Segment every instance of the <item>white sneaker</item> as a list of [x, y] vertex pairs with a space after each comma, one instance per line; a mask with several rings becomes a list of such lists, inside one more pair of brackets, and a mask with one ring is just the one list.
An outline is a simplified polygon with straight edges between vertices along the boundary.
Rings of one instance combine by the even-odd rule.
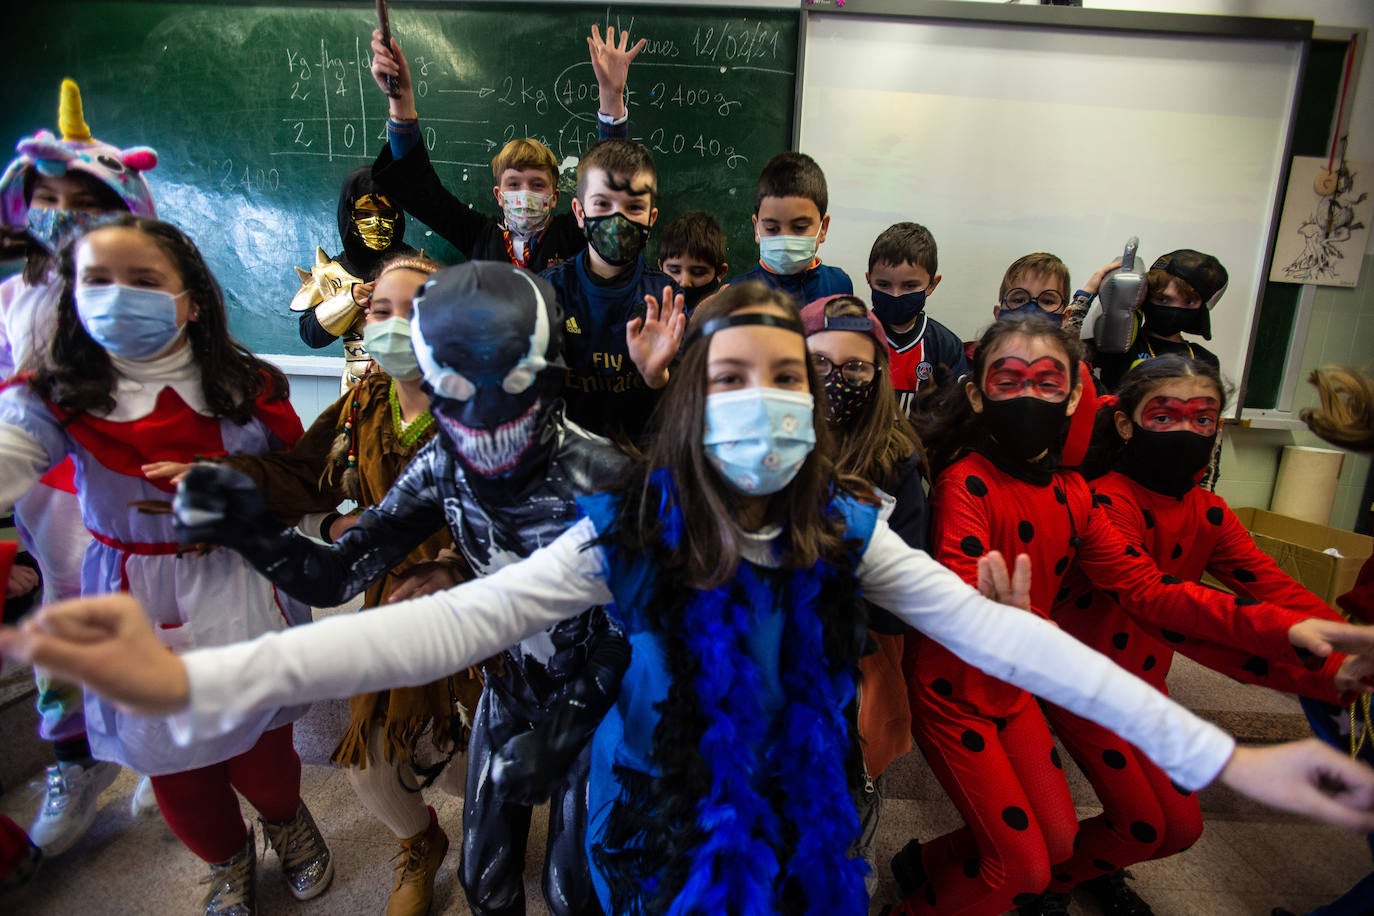
[[130, 805], [131, 813], [135, 818], [156, 815], [160, 813], [159, 805], [149, 777], [143, 774], [140, 778], [132, 797]]
[[45, 857], [54, 857], [66, 851], [84, 835], [93, 822], [97, 811], [99, 795], [117, 778], [121, 768], [113, 763], [100, 761], [88, 768], [78, 763], [55, 764], [47, 767], [45, 774], [46, 792], [44, 803], [29, 831], [30, 838], [42, 851]]

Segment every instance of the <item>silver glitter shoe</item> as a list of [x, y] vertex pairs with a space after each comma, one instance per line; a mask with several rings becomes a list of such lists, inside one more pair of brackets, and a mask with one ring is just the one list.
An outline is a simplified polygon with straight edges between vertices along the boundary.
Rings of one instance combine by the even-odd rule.
[[320, 895], [328, 888], [334, 873], [331, 853], [303, 801], [290, 821], [275, 823], [260, 819], [268, 842], [278, 854], [289, 890], [299, 900], [308, 900]]
[[255, 909], [256, 842], [251, 829], [244, 850], [225, 862], [210, 865], [211, 874], [202, 883], [211, 884], [210, 889], [203, 902], [203, 916], [253, 916]]

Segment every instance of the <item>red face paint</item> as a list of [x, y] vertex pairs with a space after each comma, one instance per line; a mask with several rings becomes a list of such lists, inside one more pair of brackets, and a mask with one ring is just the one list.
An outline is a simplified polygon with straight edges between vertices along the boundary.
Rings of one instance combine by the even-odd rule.
[[1142, 410], [1140, 427], [1147, 430], [1165, 432], [1186, 430], [1205, 436], [1211, 436], [1217, 432], [1220, 402], [1214, 397], [1197, 397], [1186, 400], [1174, 397], [1158, 396], [1150, 399]]
[[1053, 402], [1064, 400], [1070, 391], [1067, 369], [1062, 361], [1048, 356], [1043, 356], [1029, 363], [1019, 357], [1007, 356], [994, 361], [987, 371], [984, 392], [987, 397], [993, 400], [1003, 400], [1023, 396], [1030, 396]]

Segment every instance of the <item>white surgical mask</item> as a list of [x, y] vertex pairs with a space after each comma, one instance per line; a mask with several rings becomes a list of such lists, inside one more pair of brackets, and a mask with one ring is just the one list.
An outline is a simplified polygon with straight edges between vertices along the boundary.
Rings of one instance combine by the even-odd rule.
[[818, 245], [817, 236], [780, 236], [762, 236], [759, 241], [760, 259], [769, 269], [777, 273], [787, 275], [797, 274], [808, 268], [815, 258]]
[[732, 487], [747, 495], [767, 495], [783, 489], [795, 476], [814, 447], [815, 433], [813, 420], [814, 400], [810, 393], [763, 387], [754, 387], [709, 394], [706, 398], [703, 442], [709, 460]]
[[75, 300], [79, 317], [86, 330], [98, 344], [113, 355], [130, 360], [145, 359], [164, 351], [176, 338], [183, 328], [177, 322], [176, 299], [186, 292], [173, 294], [160, 290], [111, 284], [98, 286], [77, 286]]
[[421, 371], [411, 341], [411, 323], [409, 318], [394, 316], [381, 321], [365, 323], [363, 331], [364, 345], [370, 357], [391, 377], [399, 381], [412, 381], [421, 377]]

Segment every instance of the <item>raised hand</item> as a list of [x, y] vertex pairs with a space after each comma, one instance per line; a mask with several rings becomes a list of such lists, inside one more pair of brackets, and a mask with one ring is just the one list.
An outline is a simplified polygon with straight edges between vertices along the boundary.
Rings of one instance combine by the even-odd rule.
[[615, 26], [608, 26], [605, 39], [601, 37], [598, 26], [594, 23], [591, 27], [591, 35], [587, 40], [592, 64], [599, 88], [599, 108], [602, 113], [617, 119], [624, 117], [626, 113], [623, 94], [627, 82], [629, 66], [646, 45], [647, 40], [643, 38], [629, 47], [629, 34], [625, 30], [620, 33], [618, 45]]
[[387, 76], [393, 77], [397, 94], [389, 97], [389, 114], [397, 120], [410, 120], [416, 117], [412, 82], [408, 64], [393, 35], [390, 47], [383, 43], [380, 30], [373, 30], [370, 46], [372, 57], [371, 73], [383, 93], [388, 93]]
[[978, 590], [986, 597], [1000, 603], [1025, 610], [1030, 610], [1031, 562], [1027, 554], [1019, 554], [1014, 561], [1014, 571], [1009, 574], [1003, 556], [997, 551], [991, 551], [978, 559]]
[[665, 387], [669, 378], [669, 366], [677, 353], [685, 331], [684, 296], [679, 293], [675, 295], [672, 286], [666, 286], [663, 291], [662, 302], [650, 294], [645, 296], [646, 309], [644, 318], [634, 318], [626, 325], [626, 341], [630, 356], [649, 387], [655, 389]]
[[65, 679], [82, 682], [97, 693], [134, 712], [151, 715], [170, 713], [184, 707], [189, 697], [189, 684], [183, 663], [159, 642], [139, 602], [125, 592], [58, 603], [44, 607], [28, 618], [20, 628], [0, 627], [0, 653], [21, 662], [38, 665]]

